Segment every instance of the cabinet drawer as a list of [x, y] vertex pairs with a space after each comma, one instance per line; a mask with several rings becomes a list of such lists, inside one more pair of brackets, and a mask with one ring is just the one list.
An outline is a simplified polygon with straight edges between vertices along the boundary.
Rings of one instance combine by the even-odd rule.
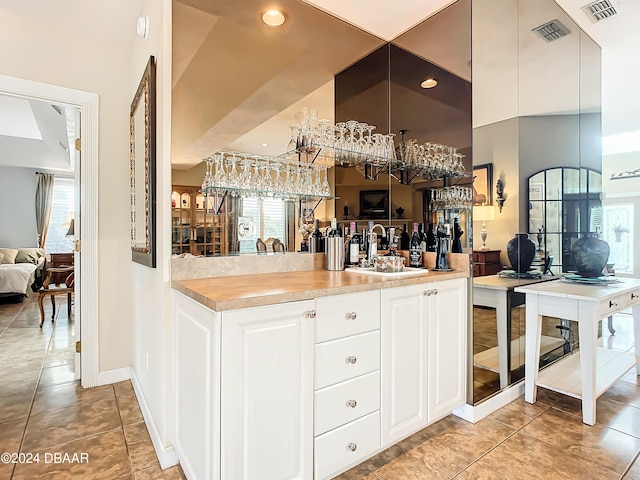
[[380, 415], [377, 411], [316, 438], [314, 444], [315, 480], [326, 479], [357, 464], [375, 452], [380, 448]]
[[320, 390], [315, 392], [315, 426], [314, 431], [316, 436], [340, 426], [375, 411], [380, 409], [380, 371], [376, 371]]
[[624, 309], [628, 306], [635, 302], [636, 300], [631, 300], [631, 293], [626, 293], [624, 294], [618, 295], [605, 301], [600, 302], [599, 306], [600, 308], [600, 317], [603, 318], [609, 316], [615, 312], [620, 311]]
[[351, 294], [323, 297], [316, 299], [316, 339], [317, 343], [375, 330], [380, 328], [380, 292], [376, 290]]
[[315, 345], [315, 390], [331, 385], [380, 369], [380, 333], [378, 329], [377, 331], [366, 333]]

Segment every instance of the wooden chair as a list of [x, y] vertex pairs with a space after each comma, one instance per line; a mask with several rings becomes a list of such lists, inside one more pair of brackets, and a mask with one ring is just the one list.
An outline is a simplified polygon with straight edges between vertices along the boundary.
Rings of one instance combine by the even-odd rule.
[[[38, 303], [41, 317], [40, 328], [42, 328], [44, 321], [44, 311], [43, 302], [45, 297], [48, 296], [51, 298], [53, 312], [52, 313], [52, 322], [54, 321], [55, 315], [55, 295], [67, 294], [67, 299], [68, 315], [71, 316], [72, 294], [74, 291], [73, 278], [74, 266], [68, 266], [66, 267], [52, 267], [48, 268], [44, 282], [42, 287], [39, 291]], [[63, 273], [68, 280], [64, 283], [58, 284], [52, 283], [52, 279], [54, 275], [61, 275]]]

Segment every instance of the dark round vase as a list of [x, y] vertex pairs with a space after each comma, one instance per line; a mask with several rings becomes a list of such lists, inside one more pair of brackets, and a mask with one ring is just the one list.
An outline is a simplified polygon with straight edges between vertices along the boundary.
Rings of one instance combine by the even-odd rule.
[[528, 234], [523, 233], [519, 233], [507, 243], [507, 254], [513, 270], [518, 273], [526, 273], [530, 268], [536, 252], [536, 247], [533, 241], [529, 239]]
[[610, 251], [608, 243], [594, 236], [588, 234], [581, 238], [575, 241], [571, 247], [571, 251], [578, 274], [583, 277], [592, 278], [601, 276], [608, 259]]

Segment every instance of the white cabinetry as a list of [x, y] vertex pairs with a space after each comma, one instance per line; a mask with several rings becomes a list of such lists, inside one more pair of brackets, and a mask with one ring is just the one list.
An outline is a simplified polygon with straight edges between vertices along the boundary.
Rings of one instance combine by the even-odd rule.
[[466, 278], [381, 290], [381, 306], [382, 364], [381, 368], [382, 388], [381, 418], [383, 447], [389, 446], [410, 434], [437, 420], [465, 402], [466, 362]]
[[220, 342], [220, 315], [181, 294], [174, 292], [175, 343], [176, 347], [175, 377], [176, 399], [176, 436], [174, 445], [187, 479], [208, 479], [219, 478], [220, 464], [220, 414]]
[[331, 478], [376, 453], [380, 447], [380, 291], [364, 292], [316, 299], [315, 394], [315, 407], [314, 476], [316, 480]]
[[313, 452], [313, 364], [314, 320], [308, 316], [315, 306], [313, 300], [256, 308], [222, 312], [221, 431], [222, 444], [221, 457], [221, 479], [248, 479], [275, 480], [312, 478]]

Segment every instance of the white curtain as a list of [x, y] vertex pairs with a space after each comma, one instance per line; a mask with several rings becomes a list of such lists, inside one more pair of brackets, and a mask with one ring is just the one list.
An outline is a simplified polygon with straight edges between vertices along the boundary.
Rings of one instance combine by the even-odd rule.
[[52, 203], [54, 175], [50, 174], [38, 173], [38, 181], [35, 200], [36, 223], [38, 236], [38, 248], [45, 248], [46, 239], [47, 237], [50, 219]]

